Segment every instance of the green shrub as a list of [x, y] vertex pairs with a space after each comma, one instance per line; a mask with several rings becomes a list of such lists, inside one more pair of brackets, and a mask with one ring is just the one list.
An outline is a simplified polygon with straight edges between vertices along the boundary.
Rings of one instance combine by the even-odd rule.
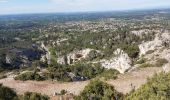
[[115, 90], [114, 87], [107, 84], [103, 82], [98, 80], [93, 80], [95, 81], [91, 81], [80, 94], [79, 96], [75, 97], [75, 100], [121, 100], [123, 99], [123, 95]]
[[165, 59], [157, 59], [156, 63], [155, 64], [156, 67], [162, 67], [163, 65], [168, 63], [169, 62]]
[[0, 79], [3, 79], [8, 77], [3, 73], [0, 74]]
[[94, 50], [90, 51], [90, 53], [88, 55], [88, 56], [87, 60], [91, 61], [98, 58], [102, 58], [103, 55], [102, 55], [96, 51]]
[[149, 81], [138, 89], [134, 91], [128, 95], [127, 96], [125, 100], [169, 100], [170, 98], [170, 73], [162, 73], [154, 75], [154, 77], [150, 79], [147, 80]]
[[23, 96], [21, 96], [20, 100], [49, 100], [50, 98], [48, 96], [40, 94], [40, 93], [26, 92], [26, 94], [25, 92]]
[[139, 54], [139, 49], [138, 45], [131, 45], [123, 44], [125, 45], [121, 45], [121, 47], [129, 56], [129, 57], [133, 58], [137, 58]]
[[46, 76], [47, 79], [57, 80], [58, 81], [70, 82], [73, 80], [65, 73], [70, 71], [67, 66], [64, 66], [58, 65], [54, 67], [48, 67], [48, 70], [49, 72]]
[[16, 77], [15, 76], [15, 80], [23, 80], [21, 81], [32, 80], [40, 81], [44, 80], [44, 78], [38, 74], [34, 72], [26, 72], [22, 74], [21, 74]]
[[49, 65], [48, 69], [49, 73], [46, 74], [46, 79], [50, 79], [55, 80], [67, 82], [73, 81], [73, 80], [69, 75], [68, 77], [68, 73], [72, 73], [77, 77], [84, 77], [84, 79], [91, 79], [97, 77], [97, 76], [106, 78], [106, 80], [109, 79], [115, 79], [118, 73], [118, 71], [114, 70], [108, 70], [100, 66], [102, 65], [98, 64], [92, 64], [76, 63], [78, 64], [70, 65], [60, 65], [52, 66], [50, 67]]
[[140, 68], [153, 67], [155, 66], [149, 63], [143, 63], [145, 64], [141, 64], [140, 67]]
[[73, 65], [71, 68], [71, 70], [76, 76], [80, 76], [87, 77], [89, 79], [94, 78], [99, 75], [103, 72], [104, 72], [105, 69], [99, 65], [96, 65], [92, 64], [94, 65], [90, 64], [75, 64], [77, 65]]
[[64, 95], [68, 92], [65, 90], [61, 90], [60, 93], [62, 95]]
[[145, 53], [147, 54], [151, 54], [155, 51], [154, 50], [150, 50]]
[[11, 89], [7, 87], [1, 85], [3, 84], [0, 84], [0, 85], [0, 100], [18, 100], [18, 98], [15, 92], [16, 91], [14, 91]]
[[103, 77], [104, 77], [105, 80], [114, 79], [116, 79], [118, 74], [120, 73], [116, 70], [114, 69], [104, 69], [106, 70], [102, 73], [100, 73], [102, 74], [98, 76]]
[[165, 59], [157, 59], [155, 64], [145, 63], [147, 61], [144, 59], [142, 59], [136, 63], [141, 64], [140, 66], [141, 68], [152, 67], [161, 67], [165, 64], [169, 62]]
[[141, 59], [137, 61], [136, 60], [136, 64], [142, 64], [146, 62], [148, 60], [145, 58], [143, 58]]

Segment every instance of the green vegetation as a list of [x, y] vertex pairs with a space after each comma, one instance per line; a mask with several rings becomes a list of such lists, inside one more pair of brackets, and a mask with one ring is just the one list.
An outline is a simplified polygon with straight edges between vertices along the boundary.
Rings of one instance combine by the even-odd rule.
[[147, 83], [141, 86], [139, 89], [135, 90], [134, 90], [125, 96], [118, 92], [114, 90], [114, 87], [110, 86], [107, 84], [98, 80], [94, 80], [89, 83], [81, 93], [79, 96], [75, 97], [75, 100], [90, 100], [88, 99], [97, 100], [169, 100], [170, 96], [169, 93], [170, 95], [170, 72], [168, 73], [167, 73], [162, 72], [162, 73], [154, 75], [153, 78], [149, 78]]
[[144, 85], [135, 91], [134, 91], [130, 94], [129, 94], [125, 100], [169, 100], [170, 96], [169, 93], [170, 95], [170, 73], [165, 73], [161, 72], [163, 73], [157, 74], [152, 78], [147, 80], [149, 81]]
[[16, 77], [15, 76], [15, 80], [20, 80], [24, 81], [29, 80], [34, 80], [41, 81], [45, 79], [36, 72], [26, 72], [22, 74], [21, 74]]
[[14, 91], [11, 89], [2, 85], [1, 83], [0, 85], [0, 100], [18, 100], [18, 98], [15, 92], [16, 91]]
[[20, 74], [16, 77], [15, 78], [16, 80], [20, 80], [24, 81], [29, 80], [35, 80], [39, 81], [46, 80], [55, 80], [64, 82], [79, 81], [83, 81], [85, 80], [94, 78], [99, 77], [105, 77], [103, 78], [107, 80], [110, 79], [116, 79], [119, 73], [118, 71], [113, 69], [109, 69], [109, 70], [104, 68], [99, 65], [101, 64], [88, 64], [78, 63], [74, 65], [61, 65], [56, 63], [54, 67], [54, 64], [50, 65], [47, 69], [47, 72], [41, 73], [41, 75], [39, 74], [37, 70], [31, 71], [32, 67], [29, 72], [27, 69], [27, 71], [21, 74]]
[[7, 73], [8, 72], [4, 70], [6, 69], [0, 68], [0, 79], [6, 78], [7, 76], [6, 72]]
[[100, 74], [104, 71], [104, 68], [100, 67], [102, 66], [97, 65], [97, 66], [90, 64], [76, 64], [78, 65], [73, 65], [71, 68], [71, 70], [74, 74], [75, 72], [75, 75], [87, 77], [89, 79], [93, 78]]
[[75, 97], [75, 100], [123, 100], [123, 95], [115, 90], [114, 87], [111, 86], [103, 82], [98, 80], [93, 80], [95, 81], [91, 81], [80, 94], [79, 96]]
[[153, 67], [161, 67], [165, 64], [169, 62], [165, 59], [157, 59], [155, 64], [145, 63], [146, 61], [146, 59], [142, 59], [140, 60], [135, 63], [140, 64], [141, 64], [140, 67], [140, 68]]
[[157, 67], [161, 67], [169, 62], [167, 61], [169, 60], [163, 59], [157, 59], [155, 66]]
[[139, 49], [138, 45], [122, 45], [122, 47], [121, 47], [129, 56], [129, 57], [133, 58], [137, 58], [139, 53]]
[[55, 80], [62, 81], [66, 81], [68, 82], [73, 81], [73, 77], [71, 77], [67, 74], [69, 73], [73, 73], [74, 75], [74, 77], [84, 77], [84, 80], [89, 79], [91, 79], [101, 75], [103, 77], [111, 78], [115, 79], [117, 74], [118, 74], [118, 71], [114, 70], [112, 70], [108, 71], [99, 65], [97, 64], [83, 64], [77, 63], [77, 64], [68, 66], [64, 65], [59, 65], [59, 64], [55, 66], [48, 67], [48, 71], [49, 71], [48, 75], [45, 75], [49, 78]]
[[101, 76], [100, 74], [99, 77], [103, 77], [105, 79], [103, 80], [115, 79], [118, 77], [116, 76], [120, 73], [116, 70], [114, 69], [105, 69], [105, 70], [102, 74], [101, 72]]
[[155, 51], [154, 50], [150, 50], [145, 53], [147, 54], [151, 54]]
[[0, 74], [0, 79], [7, 78], [7, 76], [3, 74]]
[[135, 62], [135, 64], [142, 64], [146, 62], [148, 60], [145, 58], [141, 58], [141, 59]]
[[26, 94], [25, 92], [23, 96], [22, 97], [21, 95], [19, 100], [49, 100], [49, 97], [45, 95], [41, 95], [40, 93], [26, 92]]
[[67, 75], [68, 70], [69, 71], [70, 71], [69, 67], [60, 65], [59, 64], [57, 65], [48, 67], [48, 69], [49, 73], [46, 73], [45, 77], [46, 79], [50, 79], [60, 81], [69, 82], [73, 80]]
[[28, 92], [24, 93], [24, 95], [19, 95], [19, 96], [15, 93], [16, 92], [11, 89], [2, 85], [1, 83], [0, 85], [0, 100], [49, 100], [49, 97], [45, 95], [41, 95], [40, 93], [36, 93]]
[[149, 63], [144, 63], [140, 65], [140, 68], [153, 67], [154, 67], [154, 65]]
[[61, 90], [60, 93], [62, 95], [64, 95], [68, 92], [65, 90]]
[[[147, 59], [143, 58], [136, 62], [139, 56], [139, 49], [138, 45], [144, 42], [152, 40], [155, 38], [155, 34], [157, 34], [157, 30], [169, 30], [170, 24], [170, 13], [166, 11], [168, 13], [161, 14], [160, 11], [155, 10], [153, 11], [131, 12], [126, 13], [126, 12], [114, 14], [109, 12], [110, 13], [92, 13], [84, 14], [86, 13], [72, 14], [42, 14], [20, 15], [0, 16], [0, 79], [6, 77], [3, 73], [3, 71], [13, 71], [17, 69], [18, 73], [28, 68], [31, 69], [27, 72], [19, 74], [15, 79], [24, 81], [29, 80], [35, 80], [39, 81], [44, 80], [55, 80], [64, 82], [81, 81], [102, 77], [106, 80], [112, 79], [116, 79], [119, 73], [115, 70], [109, 70], [105, 69], [98, 64], [92, 64], [91, 60], [92, 61], [99, 61], [102, 59], [106, 59], [115, 56], [113, 52], [119, 48], [126, 52], [132, 60], [133, 64], [140, 64], [140, 68], [151, 67], [160, 67], [169, 62], [165, 59], [157, 59], [156, 63], [154, 64], [147, 62]], [[156, 75], [155, 78], [149, 80], [149, 82], [140, 89], [129, 94], [128, 98], [132, 100], [148, 99], [155, 100], [158, 95], [160, 100], [165, 99], [169, 97], [169, 87], [168, 82], [169, 74]], [[113, 87], [107, 84], [100, 81], [95, 80], [90, 83], [77, 99], [88, 100], [86, 99], [103, 100], [115, 100], [122, 99], [123, 95], [115, 91]], [[65, 57], [71, 52], [82, 50], [87, 48], [94, 49], [88, 56], [88, 58], [76, 63], [72, 65], [61, 65], [57, 63], [57, 58], [61, 57]], [[0, 100], [12, 100], [17, 99], [16, 93], [12, 90], [8, 88], [1, 85], [0, 88]], [[41, 96], [41, 94], [27, 92], [24, 96], [21, 96], [21, 99], [32, 100], [36, 99], [37, 100], [41, 99], [45, 100], [49, 99], [45, 96]], [[41, 71], [34, 71], [38, 67], [45, 70]], [[168, 47], [169, 43], [165, 42], [162, 46]], [[150, 54], [154, 52], [154, 50], [151, 50], [146, 53]], [[40, 60], [43, 55], [45, 61], [43, 62]], [[66, 91], [62, 90], [60, 94], [65, 94]], [[162, 78], [161, 81], [157, 80], [156, 76], [157, 77]], [[101, 54], [96, 52], [96, 50], [100, 50]], [[152, 20], [155, 18], [161, 18], [158, 20]], [[45, 47], [40, 47], [44, 45], [40, 44], [43, 42]], [[131, 31], [137, 31], [137, 34], [136, 34]], [[76, 55], [80, 57], [82, 55]], [[153, 83], [152, 85], [147, 85]], [[47, 54], [50, 52], [50, 55]], [[140, 34], [138, 33], [143, 32]]]

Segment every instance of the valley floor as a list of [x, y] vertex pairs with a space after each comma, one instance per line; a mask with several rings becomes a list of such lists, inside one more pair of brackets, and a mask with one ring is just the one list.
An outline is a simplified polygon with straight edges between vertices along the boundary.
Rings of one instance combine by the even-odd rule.
[[[76, 82], [68, 83], [64, 83], [48, 81], [39, 81], [41, 82], [33, 81], [24, 81], [26, 82], [21, 81], [17, 81], [12, 78], [14, 77], [7, 77], [9, 78], [1, 79], [0, 81], [3, 85], [14, 89], [18, 94], [23, 94], [23, 93], [28, 91], [31, 92], [35, 92], [45, 94], [53, 98], [55, 92], [56, 93], [60, 93], [60, 91], [64, 89], [73, 94], [78, 95], [84, 88], [89, 82], [90, 81]], [[156, 73], [158, 73], [162, 71], [162, 68], [160, 67], [151, 67], [149, 68], [137, 69], [133, 71], [129, 72], [128, 73], [119, 75], [117, 79], [115, 80], [110, 80], [106, 83], [108, 83], [114, 86], [116, 90], [125, 94], [130, 92], [133, 88], [139, 88], [142, 84], [146, 83], [147, 79], [147, 78], [152, 76]]]

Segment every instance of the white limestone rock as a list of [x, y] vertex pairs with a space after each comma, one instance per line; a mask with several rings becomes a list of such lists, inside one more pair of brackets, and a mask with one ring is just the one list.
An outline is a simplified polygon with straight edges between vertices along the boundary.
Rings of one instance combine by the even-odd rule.
[[166, 72], [166, 73], [170, 71], [170, 63], [168, 63], [164, 65], [163, 68], [164, 72]]
[[72, 64], [83, 59], [90, 59], [91, 55], [90, 55], [92, 51], [96, 54], [101, 54], [100, 51], [95, 50], [87, 48], [87, 49], [77, 51], [73, 51], [73, 52], [65, 56], [59, 57], [58, 58], [57, 62], [60, 64]]
[[141, 56], [147, 53], [148, 51], [157, 49], [158, 48], [162, 47], [162, 41], [157, 38], [156, 38], [152, 41], [145, 42], [139, 45], [140, 53], [139, 55]]
[[47, 53], [44, 55], [42, 55], [40, 61], [45, 62], [47, 61], [48, 64], [52, 63], [51, 62], [51, 53], [50, 53], [48, 45], [47, 45], [43, 42], [41, 42], [41, 49], [45, 51]]
[[130, 57], [129, 57], [127, 53], [126, 54], [123, 50], [119, 49], [118, 49], [114, 52], [115, 56], [116, 57], [114, 57], [109, 60], [104, 60], [100, 61], [102, 66], [105, 68], [110, 69], [115, 69], [119, 71], [120, 73], [124, 73], [125, 72], [129, 69], [131, 68], [131, 66], [132, 62]]
[[162, 34], [157, 34], [154, 40], [152, 41], [145, 42], [139, 45], [140, 53], [139, 55], [141, 56], [146, 54], [148, 51], [162, 48], [163, 47], [170, 44], [170, 33], [160, 33]]
[[137, 30], [131, 31], [131, 34], [133, 34], [137, 36], [140, 36], [144, 34], [147, 34], [152, 31], [148, 29], [144, 29], [142, 30]]
[[134, 30], [130, 32], [130, 33], [140, 37], [145, 34], [146, 35], [150, 33], [160, 33], [161, 31], [162, 30], [158, 30], [152, 29], [154, 30], [148, 29], [142, 29], [140, 30]]

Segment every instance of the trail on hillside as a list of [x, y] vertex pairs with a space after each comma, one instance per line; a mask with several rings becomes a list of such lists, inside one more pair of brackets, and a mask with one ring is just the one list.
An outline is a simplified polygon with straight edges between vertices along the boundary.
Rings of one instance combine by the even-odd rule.
[[[13, 77], [7, 77], [9, 78], [1, 79], [0, 81], [3, 85], [11, 88], [15, 90], [18, 94], [22, 94], [28, 91], [31, 92], [35, 92], [45, 94], [51, 97], [53, 97], [54, 93], [60, 93], [61, 90], [64, 89], [73, 94], [78, 95], [84, 88], [89, 82], [89, 81], [78, 82], [64, 83], [55, 82], [49, 81], [39, 81], [41, 82], [33, 81], [17, 81], [12, 78]], [[142, 84], [146, 83], [147, 79], [147, 78], [152, 76], [156, 73], [158, 73], [162, 71], [162, 68], [154, 67], [149, 67], [151, 68], [146, 68], [138, 70], [133, 71], [128, 73], [119, 75], [117, 79], [115, 80], [109, 80], [108, 83], [114, 86], [116, 90], [125, 94], [129, 92], [135, 87], [135, 88], [139, 88]]]

